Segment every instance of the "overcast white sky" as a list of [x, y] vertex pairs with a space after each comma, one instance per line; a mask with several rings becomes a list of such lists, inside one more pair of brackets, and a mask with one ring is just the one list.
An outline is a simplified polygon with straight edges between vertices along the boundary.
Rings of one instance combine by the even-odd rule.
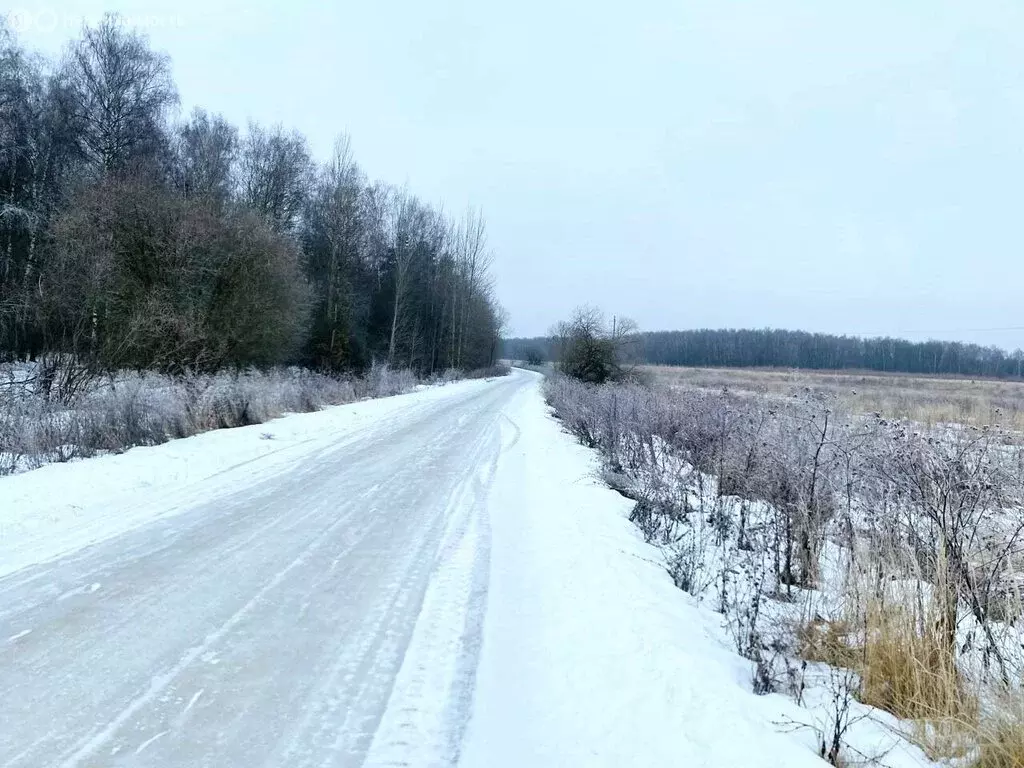
[[1024, 215], [1024, 4], [1017, 0], [859, 0], [853, 3], [812, 0], [660, 0], [488, 3], [481, 0], [294, 2], [185, 0], [57, 2], [32, 0], [18, 18], [24, 43], [56, 55], [82, 20], [112, 9], [144, 21], [154, 46], [171, 54], [184, 112], [200, 104], [243, 125], [248, 118], [299, 128], [324, 159], [337, 133], [349, 132], [358, 159], [370, 176], [401, 184], [457, 213], [470, 204], [482, 207], [488, 220], [498, 293], [518, 334], [539, 334], [581, 302], [634, 318], [646, 330], [697, 327], [780, 327], [853, 333], [965, 339], [1007, 347], [1024, 346]]

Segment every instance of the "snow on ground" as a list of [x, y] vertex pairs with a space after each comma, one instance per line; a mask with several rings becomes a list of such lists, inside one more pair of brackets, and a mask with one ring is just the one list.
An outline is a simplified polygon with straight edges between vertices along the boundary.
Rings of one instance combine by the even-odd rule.
[[[465, 447], [460, 478], [443, 517], [446, 523], [437, 556], [416, 566], [432, 570], [414, 628], [392, 682], [381, 659], [399, 648], [400, 632], [390, 630], [372, 641], [385, 650], [355, 665], [368, 677], [392, 688], [386, 709], [376, 726], [365, 764], [459, 765], [465, 768], [572, 766], [820, 766], [817, 729], [828, 725], [824, 706], [811, 711], [780, 695], [756, 696], [751, 692], [752, 664], [734, 653], [719, 616], [673, 586], [658, 550], [646, 544], [627, 518], [632, 504], [597, 480], [597, 455], [577, 443], [548, 412], [533, 374], [517, 372], [504, 394], [466, 406], [466, 396], [495, 384], [473, 381], [281, 419], [252, 427], [217, 431], [162, 445], [0, 478], [0, 576], [116, 536], [160, 518], [243, 491], [250, 484], [297, 470], [343, 447], [371, 437], [381, 457], [400, 435], [408, 453], [420, 434], [408, 428], [419, 409], [453, 431], [472, 422], [472, 408], [500, 408], [500, 443], [492, 425]], [[250, 596], [242, 608], [291, 622], [326, 622], [327, 611], [345, 596], [360, 597], [360, 589], [311, 588], [307, 576], [270, 601], [292, 571], [318, 559], [322, 533], [268, 584]], [[255, 539], [259, 549], [236, 553], [253, 588], [263, 583], [250, 566], [264, 558], [282, 558], [280, 541]], [[321, 612], [287, 619], [284, 600], [315, 599]], [[185, 656], [186, 673], [207, 675], [204, 698], [221, 705], [213, 686], [218, 671], [191, 671], [191, 656]], [[237, 643], [230, 618], [223, 635], [206, 636], [244, 657]], [[409, 518], [413, 502], [405, 499], [398, 508], [375, 511], [384, 531], [388, 514]], [[414, 469], [400, 458], [391, 491], [403, 500], [401, 472]], [[882, 726], [859, 722], [867, 748]], [[382, 622], [394, 611], [366, 595]], [[273, 518], [304, 532], [303, 519]], [[258, 630], [269, 618], [250, 627], [252, 637], [270, 643]], [[211, 555], [208, 571], [232, 561]], [[324, 722], [328, 742], [340, 725]], [[406, 582], [384, 581], [405, 595]], [[41, 628], [12, 642], [43, 636]], [[149, 750], [169, 749], [167, 737]], [[99, 600], [103, 591], [75, 599]]]
[[596, 456], [562, 431], [535, 388], [529, 388], [507, 410], [506, 451], [498, 465], [490, 496], [492, 539], [490, 584], [474, 708], [459, 764], [465, 768], [547, 766], [820, 766], [813, 729], [796, 725], [814, 723], [812, 714], [779, 695], [760, 697], [751, 694], [752, 665], [730, 651], [718, 617], [671, 584], [658, 550], [644, 543], [627, 518], [631, 503], [598, 482]]
[[[475, 670], [476, 654], [461, 654], [459, 618], [482, 618], [473, 579], [460, 576], [486, 549], [486, 532], [474, 526], [489, 472], [501, 453], [500, 414], [506, 402], [532, 383], [528, 377], [510, 377], [437, 389], [261, 426], [294, 446], [253, 460], [261, 432], [220, 433], [228, 441], [211, 450], [203, 439], [166, 444], [136, 457], [148, 472], [126, 472], [136, 490], [119, 494], [114, 481], [92, 491], [87, 509], [94, 526], [129, 516], [141, 524], [122, 534], [0, 579], [0, 765], [21, 768], [115, 765], [219, 768], [361, 766], [404, 665], [421, 666], [427, 677], [404, 675], [407, 710], [394, 708], [393, 723], [418, 725], [413, 765], [435, 747], [445, 756], [451, 726], [468, 721], [472, 688], [462, 670]], [[187, 446], [198, 471], [182, 493], [160, 475], [160, 461]], [[202, 460], [223, 462], [224, 451], [243, 465], [212, 475]], [[101, 458], [74, 465], [106, 476], [119, 466]]]
[[[426, 407], [486, 386], [485, 381], [470, 381], [422, 389], [412, 394], [332, 407], [319, 412], [289, 415], [263, 424], [227, 430], [217, 430], [151, 447], [136, 447], [122, 454], [46, 466], [23, 474], [0, 477], [0, 576], [113, 537], [158, 518], [186, 509], [193, 503], [232, 492], [249, 481], [288, 471], [316, 452], [358, 439], [366, 427], [375, 427], [414, 409]], [[231, 483], [218, 482], [217, 478], [231, 471]]]

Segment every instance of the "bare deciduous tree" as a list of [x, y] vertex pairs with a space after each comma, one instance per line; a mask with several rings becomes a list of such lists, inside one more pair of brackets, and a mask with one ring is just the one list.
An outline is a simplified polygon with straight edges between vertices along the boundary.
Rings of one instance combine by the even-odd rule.
[[139, 33], [125, 29], [119, 17], [108, 13], [95, 27], [85, 27], [80, 40], [69, 47], [63, 70], [67, 91], [68, 118], [79, 127], [79, 145], [84, 156], [101, 172], [123, 171], [142, 160], [155, 157], [162, 150], [164, 120], [167, 109], [177, 103], [177, 94], [170, 75], [170, 64], [167, 56], [153, 51]]
[[312, 164], [304, 137], [295, 132], [287, 133], [280, 125], [269, 130], [251, 122], [242, 146], [239, 174], [239, 184], [241, 197], [245, 204], [264, 218], [278, 231], [290, 231], [296, 223], [306, 199], [312, 170]]
[[182, 194], [189, 199], [200, 199], [208, 204], [223, 207], [231, 197], [239, 143], [238, 130], [219, 115], [210, 115], [204, 110], [196, 108], [189, 122], [179, 127], [176, 137], [174, 179]]

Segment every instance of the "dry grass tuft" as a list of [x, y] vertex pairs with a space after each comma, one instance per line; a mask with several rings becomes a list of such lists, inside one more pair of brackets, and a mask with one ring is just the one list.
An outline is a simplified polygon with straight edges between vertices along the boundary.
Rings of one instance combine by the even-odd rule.
[[977, 698], [971, 693], [956, 663], [954, 652], [935, 629], [933, 622], [921, 620], [903, 607], [873, 604], [867, 610], [865, 642], [862, 650], [860, 700], [866, 704], [883, 709], [913, 724], [913, 739], [931, 759], [961, 758], [974, 748], [979, 711]]
[[998, 707], [999, 714], [986, 721], [977, 731], [974, 738], [977, 745], [977, 759], [971, 764], [971, 768], [1024, 768], [1024, 704], [1019, 701], [1004, 704]]
[[[900, 605], [872, 601], [861, 611], [858, 619], [826, 620], [818, 618], [801, 626], [797, 632], [798, 646], [803, 659], [854, 670], [859, 676], [857, 698], [863, 703], [889, 712], [913, 725], [912, 739], [933, 759], [962, 758], [976, 748], [980, 732], [978, 699], [970, 691], [956, 664], [953, 653], [927, 616], [919, 616]], [[1008, 736], [1013, 730], [999, 729], [990, 752], [1013, 740]], [[1024, 732], [1019, 739], [1024, 745]], [[1002, 763], [990, 763], [1001, 768]]]
[[856, 633], [851, 623], [844, 620], [829, 620], [818, 617], [799, 626], [796, 631], [797, 646], [800, 657], [808, 661], [821, 662], [837, 668], [859, 669], [862, 651], [855, 639]]
[[865, 703], [886, 710], [903, 719], [940, 721], [954, 719], [965, 721], [973, 720], [977, 712], [977, 701], [967, 694], [952, 651], [930, 621], [923, 621], [902, 606], [874, 604], [868, 605], [860, 668], [861, 680], [860, 698]]

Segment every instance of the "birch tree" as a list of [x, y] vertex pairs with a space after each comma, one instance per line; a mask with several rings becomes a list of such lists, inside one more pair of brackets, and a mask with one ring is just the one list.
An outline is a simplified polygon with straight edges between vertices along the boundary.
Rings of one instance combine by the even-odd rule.
[[69, 47], [63, 69], [67, 97], [68, 119], [77, 125], [80, 151], [100, 173], [122, 172], [156, 157], [165, 142], [163, 130], [167, 110], [178, 102], [177, 92], [171, 78], [169, 57], [150, 49], [147, 39], [135, 31], [125, 30], [119, 16], [108, 14], [94, 27], [84, 26], [81, 38]]

